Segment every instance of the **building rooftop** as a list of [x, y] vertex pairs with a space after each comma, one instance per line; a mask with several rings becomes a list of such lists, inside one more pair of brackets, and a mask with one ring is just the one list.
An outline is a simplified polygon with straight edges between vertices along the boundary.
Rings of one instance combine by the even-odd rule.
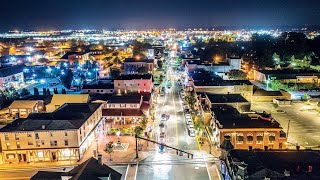
[[58, 130], [75, 129], [79, 129], [86, 121], [101, 105], [100, 103], [66, 103], [58, 109], [51, 113], [31, 113], [27, 118], [23, 119], [18, 119], [9, 124], [0, 130], [0, 132], [23, 131], [49, 130]]
[[14, 65], [16, 66], [0, 67], [0, 77], [6, 77], [19, 73], [23, 72], [24, 65], [23, 67], [23, 65]]
[[82, 88], [83, 89], [114, 89], [114, 84], [110, 82], [97, 81], [97, 82], [92, 83], [84, 85]]
[[230, 129], [243, 128], [281, 128], [279, 123], [277, 121], [273, 120], [264, 120], [260, 118], [254, 119], [251, 118], [248, 114], [244, 114], [240, 113], [237, 109], [231, 107], [229, 108], [220, 107], [216, 108], [211, 109], [214, 114], [214, 115], [219, 122], [223, 127], [222, 128]]
[[50, 104], [55, 105], [61, 105], [65, 103], [87, 103], [89, 100], [89, 94], [53, 94], [53, 96]]
[[267, 91], [263, 89], [256, 89], [253, 94], [253, 96], [282, 96], [284, 95], [280, 92], [282, 91]]
[[274, 77], [276, 77], [278, 79], [295, 79], [297, 75], [298, 76], [315, 76], [320, 77], [320, 72], [314, 70], [300, 69], [280, 69], [276, 70], [260, 70], [258, 71], [266, 75], [268, 75]]
[[229, 103], [244, 102], [248, 103], [248, 102], [242, 95], [238, 94], [206, 94], [211, 103]]
[[143, 113], [141, 109], [103, 109], [102, 112], [102, 116], [109, 117], [122, 117], [120, 116], [129, 117], [139, 117], [143, 115]]
[[126, 80], [141, 79], [151, 79], [152, 77], [152, 75], [150, 74], [128, 74], [124, 75], [120, 75], [117, 79], [114, 80]]
[[40, 101], [34, 100], [16, 100], [14, 101], [13, 101], [9, 107], [9, 109], [31, 109]]
[[[304, 150], [296, 151], [258, 151], [236, 150], [232, 150], [229, 154], [229, 162], [232, 158], [233, 162], [238, 162], [247, 164], [248, 179], [253, 179], [258, 176], [264, 176], [269, 177], [273, 175], [275, 176], [270, 179], [304, 179], [308, 180], [315, 179], [319, 179], [320, 175], [320, 168], [319, 164], [320, 160], [320, 155], [319, 151], [302, 151]], [[290, 171], [290, 178], [278, 177], [280, 176], [284, 176], [284, 170]], [[309, 166], [312, 166], [312, 172], [308, 174]]]
[[248, 80], [224, 80], [219, 76], [211, 73], [207, 71], [198, 69], [197, 71], [189, 72], [189, 75], [193, 80], [195, 86], [226, 86], [243, 85], [252, 85], [252, 83]]
[[137, 104], [141, 102], [141, 95], [129, 95], [123, 94], [125, 95], [120, 95], [112, 96], [108, 97], [108, 103], [132, 103]]
[[63, 55], [60, 59], [68, 59], [68, 56], [76, 54], [74, 55], [83, 55], [87, 53], [83, 52], [67, 52], [67, 53]]
[[68, 172], [50, 172], [40, 171], [31, 178], [31, 180], [43, 180], [47, 179], [51, 180], [55, 179], [60, 176], [59, 180], [61, 180], [61, 176], [69, 176], [71, 180], [96, 180], [109, 179], [109, 177], [113, 180], [120, 180], [122, 175], [118, 172], [108, 166], [104, 164], [100, 164], [97, 159], [96, 159], [92, 157], [87, 160], [81, 164], [77, 166]]
[[135, 58], [126, 58], [124, 61], [124, 63], [140, 62], [150, 63], [154, 63], [154, 59], [141, 59], [139, 60]]

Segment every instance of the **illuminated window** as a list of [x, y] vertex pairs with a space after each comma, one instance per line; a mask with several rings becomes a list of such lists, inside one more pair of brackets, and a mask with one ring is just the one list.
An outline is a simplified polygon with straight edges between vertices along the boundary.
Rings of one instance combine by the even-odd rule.
[[44, 156], [43, 152], [39, 152], [37, 153], [38, 157], [39, 158], [43, 158]]
[[257, 135], [257, 144], [262, 144], [263, 142], [263, 133], [257, 133], [256, 137]]
[[253, 142], [253, 134], [252, 133], [248, 133], [247, 136], [247, 142], [245, 143], [249, 144], [252, 144]]
[[237, 144], [243, 144], [244, 140], [243, 134], [242, 133], [238, 133], [236, 137], [237, 139]]
[[269, 136], [269, 144], [274, 144], [275, 140], [275, 134], [274, 133], [270, 133]]

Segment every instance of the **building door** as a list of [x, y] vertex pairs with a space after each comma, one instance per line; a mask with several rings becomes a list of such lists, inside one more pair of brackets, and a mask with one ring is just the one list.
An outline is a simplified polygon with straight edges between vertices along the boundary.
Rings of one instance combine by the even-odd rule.
[[55, 160], [53, 161], [57, 160], [56, 153], [57, 152], [52, 152], [52, 160]]
[[27, 160], [26, 154], [23, 154], [23, 161], [26, 162]]
[[18, 161], [21, 162], [22, 162], [22, 155], [20, 154], [18, 154]]

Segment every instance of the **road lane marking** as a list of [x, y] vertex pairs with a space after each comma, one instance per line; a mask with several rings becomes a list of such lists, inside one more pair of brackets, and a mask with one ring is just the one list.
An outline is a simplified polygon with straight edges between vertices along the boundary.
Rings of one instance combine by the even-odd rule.
[[138, 170], [138, 166], [139, 162], [137, 162], [136, 167], [134, 180], [136, 180]]
[[127, 179], [127, 177], [129, 169], [130, 164], [128, 164], [125, 176], [125, 180]]

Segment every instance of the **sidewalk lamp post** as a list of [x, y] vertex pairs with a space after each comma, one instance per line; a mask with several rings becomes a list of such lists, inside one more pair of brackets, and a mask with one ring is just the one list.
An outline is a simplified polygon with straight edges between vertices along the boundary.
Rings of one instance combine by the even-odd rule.
[[117, 144], [120, 145], [121, 145], [120, 138], [120, 132], [121, 134], [120, 130], [118, 131], [117, 131], [116, 135], [118, 136], [118, 140]]
[[106, 126], [106, 131], [107, 135], [109, 135], [108, 132], [108, 123]]
[[98, 139], [96, 139], [96, 142], [97, 154], [99, 153], [98, 148]]

